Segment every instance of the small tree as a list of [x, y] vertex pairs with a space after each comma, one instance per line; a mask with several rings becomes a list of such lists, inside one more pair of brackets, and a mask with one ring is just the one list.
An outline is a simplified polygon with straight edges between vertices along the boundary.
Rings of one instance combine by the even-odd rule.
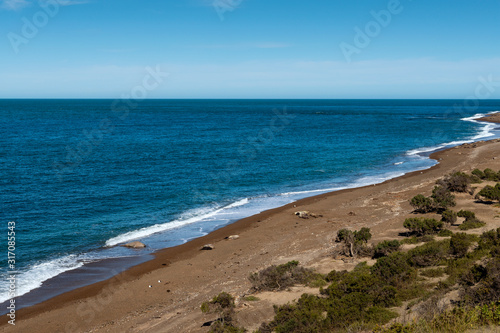
[[337, 234], [335, 241], [344, 243], [347, 250], [343, 252], [350, 254], [349, 256], [353, 257], [363, 249], [367, 249], [366, 244], [372, 236], [369, 228], [364, 227], [357, 231], [353, 231], [346, 229], [340, 229]]
[[428, 198], [421, 194], [417, 195], [411, 199], [410, 203], [413, 208], [414, 208], [416, 212], [425, 213], [430, 212], [434, 210], [434, 206], [432, 200], [433, 199]]
[[434, 206], [436, 210], [440, 211], [445, 210], [449, 207], [453, 207], [456, 205], [455, 198], [448, 189], [442, 186], [435, 186], [433, 190], [431, 198], [433, 199]]
[[369, 228], [363, 227], [358, 231], [354, 231], [354, 236], [355, 242], [364, 243], [366, 244], [371, 238], [372, 236]]

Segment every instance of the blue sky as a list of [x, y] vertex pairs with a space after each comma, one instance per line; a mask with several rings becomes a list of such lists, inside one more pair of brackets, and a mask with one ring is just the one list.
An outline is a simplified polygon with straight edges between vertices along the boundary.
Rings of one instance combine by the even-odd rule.
[[481, 98], [500, 98], [500, 0], [471, 1], [467, 0], [387, 0], [149, 0], [0, 0], [0, 98], [116, 98], [129, 93], [142, 84], [153, 68], [169, 75], [147, 90], [147, 98], [450, 98], [465, 99], [477, 93], [478, 86], [485, 80], [490, 82], [488, 92], [479, 94]]

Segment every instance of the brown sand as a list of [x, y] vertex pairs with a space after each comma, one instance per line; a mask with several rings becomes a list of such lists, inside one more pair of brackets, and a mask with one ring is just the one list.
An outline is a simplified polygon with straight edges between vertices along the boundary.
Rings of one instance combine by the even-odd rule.
[[[201, 327], [203, 323], [215, 318], [210, 315], [203, 315], [200, 310], [200, 304], [222, 291], [229, 292], [237, 298], [239, 322], [251, 331], [273, 316], [272, 304], [282, 304], [298, 298], [302, 292], [315, 292], [301, 287], [293, 288], [287, 292], [259, 294], [260, 302], [244, 301], [242, 297], [247, 294], [250, 287], [247, 277], [250, 273], [273, 264], [278, 264], [297, 259], [304, 265], [325, 273], [333, 269], [349, 269], [355, 264], [334, 259], [331, 254], [336, 233], [340, 228], [347, 227], [355, 229], [365, 226], [370, 227], [374, 236], [372, 242], [397, 238], [399, 233], [403, 231], [402, 223], [412, 210], [407, 200], [420, 192], [429, 195], [437, 179], [452, 171], [470, 171], [477, 167], [500, 170], [500, 140], [465, 145], [433, 154], [432, 158], [440, 161], [439, 165], [422, 172], [414, 172], [378, 185], [340, 191], [309, 198], [241, 220], [206, 236], [176, 247], [160, 251], [155, 259], [132, 268], [111, 279], [72, 291], [32, 307], [19, 310], [16, 315], [16, 326], [6, 325], [6, 316], [0, 326], [1, 332], [208, 332], [208, 327]], [[492, 211], [478, 211], [478, 216], [488, 222], [488, 230], [500, 223]], [[307, 210], [323, 216], [317, 218], [301, 219], [293, 214], [299, 210]], [[209, 242], [216, 247], [210, 251], [200, 251], [200, 247]], [[228, 240], [223, 238], [236, 233], [240, 239]]]
[[494, 113], [496, 114], [492, 114], [476, 120], [480, 121], [485, 121], [489, 122], [500, 123], [500, 113]]

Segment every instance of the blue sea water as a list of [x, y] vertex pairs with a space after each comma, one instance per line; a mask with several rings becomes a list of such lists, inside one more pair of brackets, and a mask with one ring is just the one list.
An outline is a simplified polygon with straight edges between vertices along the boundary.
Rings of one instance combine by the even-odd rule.
[[[500, 110], [500, 100], [482, 100], [477, 107], [471, 107], [458, 100], [150, 100], [118, 105], [114, 100], [0, 100], [0, 215], [6, 234], [8, 221], [16, 221], [16, 250], [17, 294], [22, 295], [41, 286], [43, 282], [59, 274], [101, 259], [135, 256], [182, 243], [241, 218], [309, 196], [334, 190], [376, 183], [416, 170], [428, 168], [437, 163], [427, 157], [432, 151], [461, 143], [499, 137], [498, 125], [474, 121], [478, 116]], [[7, 256], [1, 258], [0, 303], [7, 300]], [[116, 246], [132, 240], [140, 240], [149, 246], [140, 252]]]

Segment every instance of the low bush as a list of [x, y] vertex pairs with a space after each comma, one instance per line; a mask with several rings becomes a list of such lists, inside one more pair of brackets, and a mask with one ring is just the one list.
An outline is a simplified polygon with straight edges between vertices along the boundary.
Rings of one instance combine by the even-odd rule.
[[442, 212], [442, 221], [449, 224], [453, 224], [456, 223], [457, 219], [457, 213], [452, 210], [448, 209]]
[[407, 218], [404, 222], [403, 226], [408, 229], [413, 233], [420, 236], [425, 235], [431, 234], [435, 234], [439, 232], [443, 226], [443, 222], [435, 219], [423, 218]]
[[497, 246], [500, 246], [500, 228], [495, 229], [497, 230], [491, 230], [483, 233], [479, 238], [478, 248], [481, 249], [490, 249]]
[[461, 294], [463, 302], [466, 304], [481, 305], [500, 300], [500, 260], [497, 258], [491, 260], [484, 266], [477, 265], [472, 267], [469, 272], [469, 282], [463, 284], [464, 289]]
[[446, 258], [449, 251], [449, 240], [444, 240], [442, 241], [433, 241], [420, 246], [410, 250], [407, 255], [409, 264], [415, 267], [426, 267], [438, 265], [442, 260]]
[[476, 218], [475, 213], [470, 211], [464, 210], [460, 210], [457, 214], [458, 217], [462, 217], [466, 219], [474, 219]]
[[468, 230], [482, 227], [486, 225], [485, 223], [476, 218], [475, 213], [470, 211], [462, 210], [460, 211], [456, 214], [460, 217], [464, 217], [466, 219], [465, 220], [459, 227], [460, 230]]
[[374, 247], [373, 256], [374, 259], [389, 255], [391, 253], [398, 251], [400, 248], [400, 244], [398, 240], [386, 240], [379, 243]]
[[377, 324], [385, 324], [398, 315], [385, 307], [398, 305], [397, 289], [389, 285], [372, 273], [370, 267], [365, 263], [361, 263], [350, 272], [344, 272], [331, 271], [326, 278], [332, 284], [327, 288], [321, 290], [322, 296], [303, 294], [299, 300], [295, 303], [275, 307], [275, 317], [271, 322], [262, 324], [258, 332], [262, 333], [279, 332], [285, 333], [314, 332], [328, 332], [360, 325], [366, 328], [370, 328]]
[[446, 176], [442, 179], [437, 182], [441, 186], [452, 192], [470, 192], [471, 177], [463, 172], [456, 172]]
[[487, 327], [493, 325], [500, 325], [500, 302], [492, 302], [482, 306], [477, 306], [472, 308], [468, 307], [457, 307], [436, 315], [432, 320], [427, 320], [423, 319], [406, 323], [393, 323], [387, 327], [378, 327], [374, 329], [373, 333], [413, 333], [434, 332], [453, 333], [464, 332], [481, 327]]
[[442, 229], [437, 235], [441, 237], [449, 237], [453, 235], [453, 232], [450, 230], [446, 229]]
[[385, 257], [379, 258], [375, 264], [371, 268], [371, 273], [375, 276], [382, 280], [386, 283], [395, 287], [400, 287], [411, 282], [415, 278], [416, 274], [415, 270], [409, 265], [406, 255], [400, 252], [396, 252]]
[[306, 284], [313, 279], [317, 278], [317, 275], [312, 270], [299, 266], [299, 261], [292, 261], [278, 266], [273, 265], [249, 276], [249, 279], [253, 286], [253, 290], [282, 290], [297, 284]]
[[221, 292], [221, 293], [214, 297], [210, 302], [204, 302], [201, 306], [201, 311], [204, 313], [217, 313], [219, 316], [219, 318], [211, 323], [209, 333], [244, 333], [246, 330], [237, 326], [234, 318], [235, 314], [235, 307], [234, 298], [229, 294], [225, 292]]
[[467, 220], [462, 223], [459, 227], [460, 230], [467, 230], [480, 228], [486, 225], [486, 223], [476, 219], [470, 219], [472, 220]]
[[465, 233], [456, 233], [451, 236], [450, 243], [450, 253], [458, 257], [463, 257], [467, 252], [469, 248], [472, 243], [474, 238], [469, 235]]
[[425, 277], [432, 278], [442, 277], [445, 273], [444, 269], [442, 268], [432, 268], [428, 269], [420, 270], [419, 273], [420, 275]]
[[497, 181], [499, 180], [498, 173], [489, 168], [488, 168], [484, 170], [484, 175], [486, 180], [493, 181]]
[[472, 175], [473, 175], [479, 178], [480, 179], [485, 179], [486, 177], [483, 171], [480, 170], [476, 168], [472, 171]]
[[500, 201], [500, 183], [497, 183], [494, 187], [489, 185], [486, 186], [476, 194], [476, 199], [482, 200], [486, 199], [491, 201], [496, 200], [496, 201]]

